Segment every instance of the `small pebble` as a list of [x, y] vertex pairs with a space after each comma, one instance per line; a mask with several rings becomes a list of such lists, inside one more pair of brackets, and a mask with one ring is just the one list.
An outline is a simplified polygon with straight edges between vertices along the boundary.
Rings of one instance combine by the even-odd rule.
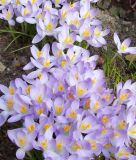
[[6, 67], [1, 61], [0, 63], [0, 72], [2, 73], [6, 68]]

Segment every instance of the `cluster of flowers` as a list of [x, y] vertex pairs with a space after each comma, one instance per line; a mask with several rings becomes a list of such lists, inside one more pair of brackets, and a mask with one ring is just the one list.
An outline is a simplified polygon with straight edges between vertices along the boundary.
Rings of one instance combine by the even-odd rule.
[[14, 19], [16, 18], [17, 23], [21, 23], [26, 22], [32, 24], [36, 24], [37, 35], [34, 38], [32, 42], [37, 43], [43, 39], [46, 35], [51, 36], [53, 36], [59, 41], [63, 48], [68, 48], [73, 45], [75, 41], [77, 41], [81, 42], [82, 40], [86, 40], [89, 44], [96, 47], [100, 47], [106, 44], [106, 40], [103, 38], [109, 33], [109, 29], [103, 30], [105, 31], [102, 30], [101, 21], [96, 19], [97, 13], [98, 15], [98, 11], [97, 9], [92, 7], [91, 3], [97, 2], [99, 0], [81, 0], [77, 2], [73, 3], [69, 3], [65, 0], [51, 0], [53, 1], [47, 0], [48, 1], [40, 0], [3, 0], [5, 1], [0, 1], [1, 7], [0, 6], [1, 11], [0, 18], [3, 19], [7, 20], [10, 25], [14, 25], [15, 23]]
[[[129, 79], [124, 85], [120, 82], [117, 86], [116, 96], [112, 90], [106, 87], [105, 77], [103, 71], [96, 68], [98, 56], [96, 55], [90, 57], [90, 53], [86, 50], [78, 46], [74, 45], [76, 41], [80, 42], [84, 40], [89, 44], [95, 47], [101, 47], [106, 44], [105, 36], [109, 33], [109, 29], [103, 30], [100, 21], [96, 19], [98, 10], [92, 7], [91, 3], [97, 2], [99, 0], [83, 0], [70, 4], [65, 0], [0, 0], [0, 18], [7, 20], [10, 25], [14, 25], [16, 20], [19, 24], [24, 22], [32, 24], [36, 24], [37, 35], [33, 38], [33, 43], [39, 43], [46, 35], [55, 37], [58, 42], [54, 42], [51, 47], [48, 43], [40, 51], [34, 44], [31, 48], [32, 57], [30, 62], [24, 68], [24, 70], [33, 70], [27, 75], [23, 75], [23, 78], [18, 78], [11, 82], [9, 87], [0, 84], [0, 90], [3, 94], [0, 98], [0, 127], [7, 121], [10, 123], [19, 121], [23, 121], [23, 127], [8, 131], [8, 135], [12, 142], [16, 144], [19, 148], [16, 153], [17, 159], [24, 159], [25, 153], [33, 149], [42, 150], [44, 159], [49, 160], [88, 160], [93, 159], [101, 153], [108, 159], [113, 154], [117, 159], [128, 160], [135, 160], [136, 158], [133, 154], [133, 150], [131, 147], [131, 139], [136, 139], [136, 83], [132, 83]], [[119, 54], [136, 54], [136, 47], [129, 47], [130, 43], [130, 39], [125, 39], [122, 44], [116, 32], [113, 38], [117, 46]]]
[[[136, 138], [136, 83], [132, 83], [129, 79], [124, 85], [120, 82], [117, 86], [116, 96], [114, 95], [112, 90], [106, 87], [104, 72], [100, 69], [95, 69], [96, 67], [98, 56], [96, 55], [90, 57], [90, 53], [86, 50], [80, 47], [74, 46], [68, 50], [66, 54], [57, 47], [57, 43], [55, 41], [51, 47], [48, 43], [40, 51], [36, 46], [32, 46], [31, 49], [32, 54], [31, 61], [24, 68], [25, 71], [31, 69], [32, 71], [27, 75], [23, 75], [23, 79], [18, 78], [11, 82], [9, 87], [0, 84], [0, 89], [3, 94], [0, 98], [0, 108], [2, 111], [0, 114], [0, 125], [2, 126], [6, 121], [11, 122], [23, 121], [23, 127], [11, 130], [8, 131], [8, 135], [12, 142], [16, 144], [19, 148], [16, 153], [17, 159], [22, 159], [25, 157], [25, 153], [33, 149], [40, 150], [43, 152], [43, 157], [47, 160], [89, 160], [102, 153], [108, 158], [113, 154], [118, 159], [135, 160], [136, 158], [133, 154], [133, 149], [130, 147], [131, 143], [131, 138]], [[36, 70], [32, 70], [33, 68], [37, 68]]]
[[[100, 20], [96, 19], [98, 13], [98, 9], [92, 7], [92, 3], [99, 1], [97, 0], [82, 0], [68, 4], [67, 0], [45, 0], [47, 1], [41, 0], [1, 0], [0, 3], [1, 4], [0, 9], [1, 13], [0, 14], [0, 18], [8, 21], [9, 25], [15, 25], [15, 18], [18, 23], [23, 23], [23, 22], [31, 24], [36, 24], [37, 33], [32, 42], [37, 43], [41, 41], [45, 36], [54, 36], [59, 43], [60, 49], [70, 48], [73, 46], [75, 41], [82, 42], [83, 40], [92, 46], [97, 47], [101, 47], [107, 43], [104, 37], [109, 33], [110, 29], [102, 30], [102, 24]], [[115, 32], [114, 40], [117, 45], [119, 54], [124, 54], [128, 53], [135, 54], [136, 52], [136, 47], [129, 47], [130, 43], [130, 39], [126, 39], [121, 45], [121, 43], [116, 33]]]

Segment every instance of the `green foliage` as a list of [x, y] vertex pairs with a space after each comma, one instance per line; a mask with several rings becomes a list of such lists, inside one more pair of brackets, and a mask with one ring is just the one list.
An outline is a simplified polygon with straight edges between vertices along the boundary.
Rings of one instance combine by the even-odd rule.
[[33, 151], [27, 153], [26, 158], [23, 160], [44, 160], [42, 155], [42, 151], [35, 150], [31, 150]]
[[131, 79], [135, 81], [136, 79], [136, 73], [134, 72], [136, 69], [136, 63], [134, 60], [133, 62], [131, 61], [126, 60], [124, 57], [119, 55], [119, 54], [112, 51], [111, 47], [107, 47], [107, 49], [103, 49], [101, 50], [102, 54], [102, 58], [104, 59], [103, 70], [104, 68], [105, 75], [107, 78], [107, 84], [109, 87], [113, 87], [115, 90], [116, 85], [120, 82], [125, 82], [126, 80]]

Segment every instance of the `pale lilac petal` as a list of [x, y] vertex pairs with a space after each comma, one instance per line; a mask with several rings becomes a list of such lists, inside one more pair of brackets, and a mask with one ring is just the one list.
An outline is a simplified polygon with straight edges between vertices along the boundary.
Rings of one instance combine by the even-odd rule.
[[24, 69], [22, 70], [30, 70], [35, 67], [34, 66], [32, 63], [33, 62], [30, 62], [22, 68]]
[[22, 149], [18, 149], [16, 153], [16, 157], [21, 160], [25, 157], [25, 153]]
[[0, 91], [5, 94], [8, 94], [9, 92], [8, 88], [5, 86], [1, 84], [0, 85]]
[[27, 23], [34, 24], [36, 23], [36, 20], [33, 18], [25, 18], [25, 20]]
[[103, 23], [99, 20], [95, 19], [91, 21], [90, 24], [95, 26], [100, 25]]
[[23, 23], [24, 22], [24, 18], [22, 17], [17, 17], [16, 20], [18, 23]]
[[136, 54], [136, 47], [130, 47], [126, 49], [126, 51], [127, 53]]
[[4, 111], [0, 113], [0, 126], [2, 126], [6, 121], [9, 115], [8, 112]]
[[38, 58], [37, 54], [39, 50], [38, 49], [34, 44], [30, 49], [31, 49], [31, 52], [34, 58], [37, 59], [38, 59]]
[[106, 40], [102, 37], [100, 37], [96, 39], [102, 44], [105, 45], [106, 44]]
[[129, 47], [131, 42], [131, 40], [132, 39], [128, 38], [124, 40], [123, 43], [125, 46]]
[[117, 46], [118, 50], [120, 48], [121, 44], [120, 40], [117, 34], [118, 33], [114, 33], [114, 41]]
[[45, 36], [41, 36], [37, 34], [33, 39], [32, 42], [34, 44], [40, 42], [44, 37]]
[[8, 120], [9, 123], [17, 122], [17, 121], [21, 120], [22, 116], [23, 115], [19, 114], [17, 115], [11, 116]]
[[14, 20], [10, 20], [8, 21], [9, 25], [14, 26], [15, 25], [15, 21]]
[[31, 99], [28, 97], [23, 95], [19, 95], [19, 96], [21, 99], [23, 101], [27, 104], [31, 105], [32, 103], [31, 104]]

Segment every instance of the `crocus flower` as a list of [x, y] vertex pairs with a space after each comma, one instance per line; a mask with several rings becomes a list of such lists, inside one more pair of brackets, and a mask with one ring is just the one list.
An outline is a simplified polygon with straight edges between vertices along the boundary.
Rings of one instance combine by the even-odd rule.
[[19, 5], [18, 10], [20, 13], [20, 17], [19, 15], [16, 19], [17, 22], [22, 23], [25, 21], [31, 24], [35, 24], [36, 22], [37, 21], [33, 18], [34, 14], [32, 10], [32, 7], [30, 3], [26, 3], [28, 4], [24, 7], [25, 6], [20, 6]]
[[8, 131], [8, 135], [12, 142], [16, 143], [16, 144], [19, 148], [16, 153], [17, 158], [19, 159], [23, 159], [25, 156], [25, 152], [26, 152], [32, 149], [32, 141], [34, 137], [33, 135], [28, 135], [26, 131], [27, 130], [19, 129], [13, 129], [15, 130], [10, 130]]
[[9, 25], [14, 26], [15, 25], [15, 21], [13, 19], [14, 13], [13, 8], [10, 4], [7, 10], [5, 7], [2, 11], [2, 14], [0, 16], [1, 18], [7, 20], [9, 24]]
[[98, 47], [102, 47], [100, 46], [106, 45], [106, 39], [105, 41], [104, 36], [108, 35], [110, 31], [111, 30], [107, 29], [103, 31], [102, 32], [102, 28], [103, 27], [99, 26], [95, 28], [94, 31], [94, 35], [92, 40], [88, 41], [90, 45], [91, 44], [93, 46]]
[[118, 51], [117, 51], [120, 55], [129, 53], [132, 54], [136, 54], [136, 47], [129, 47], [131, 42], [130, 38], [125, 39], [121, 44], [121, 42], [118, 35], [116, 34], [118, 33], [114, 33], [114, 41], [117, 46]]
[[66, 25], [64, 25], [61, 29], [61, 31], [58, 36], [58, 39], [60, 43], [61, 44], [63, 49], [65, 48], [69, 48], [72, 47], [74, 42], [75, 42], [76, 38], [76, 37], [75, 33], [70, 33], [70, 28]]

